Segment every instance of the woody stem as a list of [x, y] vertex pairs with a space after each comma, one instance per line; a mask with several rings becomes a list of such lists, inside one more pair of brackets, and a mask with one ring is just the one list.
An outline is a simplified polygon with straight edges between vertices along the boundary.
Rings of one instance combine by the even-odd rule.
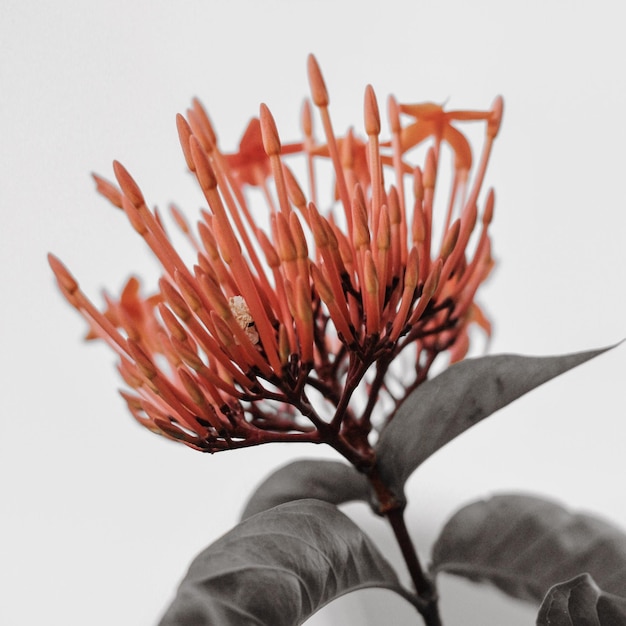
[[368, 476], [379, 502], [379, 510], [389, 521], [402, 554], [419, 599], [418, 609], [426, 626], [442, 626], [438, 608], [438, 597], [434, 583], [424, 571], [422, 567], [413, 542], [408, 532], [404, 519], [404, 506], [383, 482], [374, 465]]
[[423, 570], [413, 543], [407, 530], [402, 509], [396, 508], [387, 512], [386, 516], [392, 528], [418, 595], [421, 601], [418, 609], [427, 626], [441, 626], [441, 621], [438, 609], [438, 599], [436, 590], [432, 582]]
[[438, 608], [438, 597], [434, 583], [424, 571], [422, 567], [413, 542], [408, 532], [404, 519], [404, 501], [396, 496], [383, 480], [378, 471], [373, 450], [368, 454], [354, 448], [338, 433], [333, 429], [332, 424], [321, 424], [317, 426], [320, 439], [333, 447], [360, 471], [366, 474], [378, 501], [378, 511], [388, 519], [402, 554], [416, 591], [416, 600], [415, 605], [423, 619], [426, 626], [442, 626]]

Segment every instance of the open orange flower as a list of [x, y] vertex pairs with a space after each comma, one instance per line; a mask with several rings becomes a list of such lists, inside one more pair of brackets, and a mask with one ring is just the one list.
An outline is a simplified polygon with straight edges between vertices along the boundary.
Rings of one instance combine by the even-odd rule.
[[[370, 453], [376, 404], [385, 396], [393, 401], [378, 428], [392, 417], [394, 404], [425, 378], [436, 356], [447, 351], [453, 361], [463, 357], [469, 344], [468, 325], [475, 321], [488, 331], [488, 322], [474, 303], [475, 292], [492, 268], [488, 227], [493, 215], [494, 195], [490, 190], [479, 211], [479, 197], [488, 159], [502, 116], [502, 99], [496, 99], [490, 111], [445, 111], [437, 105], [401, 105], [389, 98], [390, 141], [382, 142], [378, 105], [371, 85], [365, 91], [365, 138], [335, 135], [328, 111], [329, 99], [319, 67], [311, 55], [308, 67], [312, 97], [321, 117], [324, 139], [315, 138], [310, 104], [303, 109], [303, 141], [282, 146], [271, 112], [262, 104], [259, 119], [251, 120], [237, 154], [222, 154], [210, 120], [199, 102], [176, 121], [185, 158], [209, 205], [193, 234], [176, 209], [173, 216], [197, 250], [197, 264], [188, 268], [170, 242], [159, 215], [149, 209], [137, 184], [121, 164], [113, 163], [118, 186], [96, 176], [99, 191], [124, 212], [165, 269], [156, 294], [142, 297], [137, 279], [131, 279], [118, 301], [109, 297], [104, 314], [93, 305], [61, 262], [51, 255], [49, 260], [65, 297], [90, 322], [90, 335], [105, 339], [120, 356], [119, 370], [131, 392], [122, 392], [135, 419], [151, 430], [200, 450], [211, 452], [272, 441], [329, 442], [349, 458]], [[434, 218], [435, 186], [444, 142], [453, 150], [452, 191], [439, 223]], [[485, 125], [485, 140], [477, 171], [471, 176], [472, 159], [469, 143], [454, 123], [479, 120]], [[243, 189], [249, 184], [261, 188], [268, 204], [266, 224], [254, 219]], [[321, 210], [318, 169], [322, 161], [333, 164], [335, 194]], [[286, 162], [291, 154], [304, 159], [309, 191], [305, 194]], [[423, 168], [407, 162], [407, 151], [428, 140]], [[410, 370], [397, 379], [392, 364], [403, 353], [409, 354]], [[368, 391], [359, 411], [351, 400], [358, 388]]]

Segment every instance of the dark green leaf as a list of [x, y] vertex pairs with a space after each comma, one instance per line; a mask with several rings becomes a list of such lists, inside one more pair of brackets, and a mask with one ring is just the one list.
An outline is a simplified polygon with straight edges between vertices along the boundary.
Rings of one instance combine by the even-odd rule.
[[351, 466], [343, 462], [305, 459], [292, 462], [274, 472], [258, 487], [249, 500], [240, 518], [244, 519], [283, 503], [295, 500], [311, 498], [325, 501], [336, 505], [355, 500], [368, 500], [369, 484], [366, 478]]
[[383, 430], [376, 448], [379, 471], [384, 482], [391, 487], [397, 497], [402, 499], [404, 484], [413, 471], [426, 459], [450, 441], [494, 412], [547, 381], [609, 349], [605, 349], [553, 357], [527, 357], [515, 355], [499, 355], [465, 360], [450, 367], [438, 376], [423, 383], [405, 399], [398, 409], [390, 424]]
[[477, 581], [489, 581], [511, 596], [539, 602], [553, 585], [585, 572], [589, 573], [603, 590], [626, 597], [626, 534], [608, 523], [589, 515], [571, 513], [556, 503], [536, 497], [520, 495], [499, 495], [488, 500], [475, 502], [458, 511], [446, 524], [433, 548], [432, 566], [433, 572], [447, 572]]
[[537, 626], [623, 626], [626, 622], [626, 599], [612, 594], [608, 594], [599, 589], [592, 577], [585, 573], [578, 576], [566, 582], [556, 585], [549, 590], [540, 608], [537, 620]]
[[292, 626], [300, 624], [321, 607], [335, 598], [348, 592], [365, 587], [382, 587], [394, 590], [409, 599], [407, 593], [399, 586], [395, 572], [366, 535], [348, 518], [333, 505], [316, 500], [301, 500], [281, 505], [246, 519], [205, 550], [193, 561], [173, 603], [161, 621], [160, 626]]

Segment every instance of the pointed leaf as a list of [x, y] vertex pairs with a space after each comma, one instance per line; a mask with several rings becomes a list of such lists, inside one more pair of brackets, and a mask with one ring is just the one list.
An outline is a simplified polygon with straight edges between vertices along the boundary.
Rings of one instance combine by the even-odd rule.
[[408, 595], [399, 585], [394, 571], [367, 536], [348, 518], [333, 505], [315, 500], [301, 500], [281, 505], [246, 519], [202, 552], [192, 563], [174, 601], [160, 622], [160, 626], [205, 626], [218, 624], [222, 626], [292, 626], [300, 624], [321, 607], [342, 594], [365, 587], [385, 587], [396, 591], [408, 599]]
[[313, 498], [337, 505], [354, 500], [368, 500], [369, 484], [365, 476], [346, 463], [333, 461], [304, 459], [292, 462], [271, 474], [255, 491], [250, 498], [240, 519], [245, 519], [255, 514], [286, 502], [302, 499]]
[[404, 400], [388, 426], [383, 430], [376, 448], [379, 471], [384, 482], [391, 487], [397, 497], [403, 500], [403, 486], [410, 475], [421, 463], [451, 440], [493, 413], [536, 387], [611, 348], [552, 357], [527, 357], [516, 355], [499, 355], [465, 360], [450, 367], [436, 377], [423, 383]]
[[626, 599], [612, 594], [604, 593], [595, 583], [592, 577], [587, 574], [582, 574], [566, 582], [556, 585], [549, 590], [540, 608], [536, 622], [537, 626], [617, 626], [626, 624]]
[[499, 495], [488, 500], [475, 502], [458, 511], [446, 524], [433, 548], [432, 566], [433, 572], [447, 572], [477, 581], [491, 582], [508, 594], [517, 598], [540, 601], [553, 585], [585, 572], [589, 573], [603, 590], [626, 597], [626, 533], [608, 523], [587, 514], [571, 513], [556, 503], [536, 497], [521, 495]]

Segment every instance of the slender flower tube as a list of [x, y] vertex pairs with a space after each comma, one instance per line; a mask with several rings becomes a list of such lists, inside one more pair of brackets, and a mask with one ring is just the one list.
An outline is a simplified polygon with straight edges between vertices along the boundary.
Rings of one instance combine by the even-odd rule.
[[[312, 100], [321, 120], [322, 136], [316, 136], [312, 104], [307, 101], [302, 112], [303, 141], [283, 144], [268, 106], [249, 123], [236, 154], [223, 153], [208, 115], [196, 99], [185, 116], [177, 115], [177, 127], [185, 161], [207, 200], [195, 232], [175, 206], [171, 214], [198, 257], [191, 268], [173, 246], [159, 214], [149, 209], [141, 189], [123, 165], [113, 162], [116, 184], [94, 175], [98, 191], [123, 212], [161, 264], [164, 272], [154, 295], [142, 296], [139, 281], [131, 277], [118, 300], [107, 296], [103, 313], [89, 300], [65, 266], [51, 254], [49, 260], [63, 295], [90, 323], [89, 337], [105, 340], [119, 356], [119, 371], [129, 390], [122, 393], [134, 418], [152, 431], [202, 451], [214, 452], [272, 441], [328, 442], [353, 461], [367, 463], [375, 435], [392, 417], [396, 404], [426, 377], [437, 355], [447, 353], [452, 361], [463, 358], [470, 344], [469, 326], [474, 322], [489, 332], [489, 322], [475, 303], [475, 294], [493, 266], [488, 229], [493, 216], [494, 191], [482, 198], [483, 179], [502, 115], [501, 97], [487, 111], [447, 111], [435, 104], [400, 104], [391, 96], [388, 102], [390, 139], [381, 139], [381, 118], [374, 88], [367, 86], [364, 99], [364, 138], [351, 130], [339, 136], [332, 127], [328, 91], [314, 56], [309, 56], [308, 69]], [[486, 140], [475, 172], [469, 142], [457, 126], [472, 122], [484, 125]], [[452, 157], [450, 194], [444, 203], [436, 182], [449, 153]], [[264, 221], [252, 218], [260, 212], [249, 204], [246, 187], [258, 187], [267, 206]], [[334, 193], [324, 200], [322, 181], [334, 178]], [[409, 159], [409, 153], [424, 156], [422, 166]], [[294, 169], [302, 164], [303, 186]]]

